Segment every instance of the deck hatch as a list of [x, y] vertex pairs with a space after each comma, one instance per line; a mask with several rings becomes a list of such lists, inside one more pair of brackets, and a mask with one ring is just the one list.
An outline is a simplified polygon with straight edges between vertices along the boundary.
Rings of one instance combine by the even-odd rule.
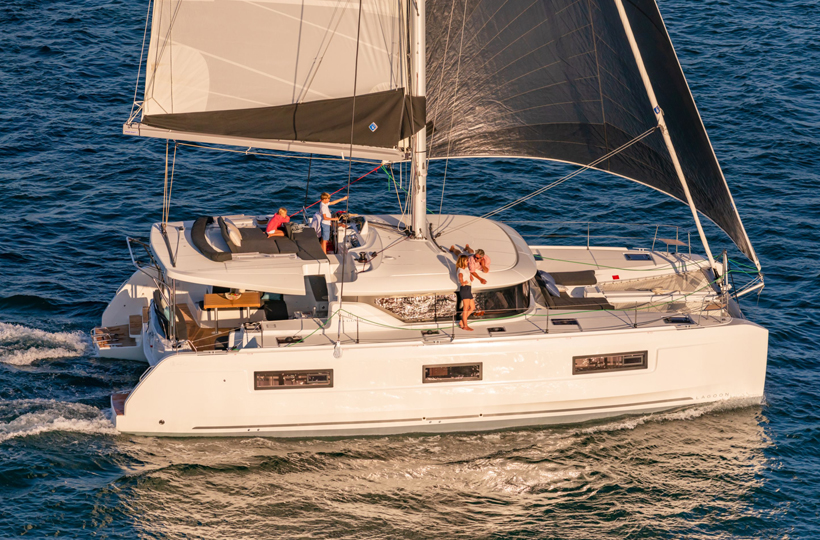
[[264, 372], [254, 372], [254, 390], [260, 390], [282, 389], [297, 388], [329, 388], [333, 387], [333, 369], [319, 369], [317, 370], [266, 371]]
[[423, 366], [423, 383], [455, 382], [462, 381], [474, 381], [483, 379], [483, 363], [477, 363], [444, 364], [440, 365], [427, 365]]
[[624, 256], [627, 261], [652, 261], [651, 255], [647, 253], [625, 253]]
[[573, 375], [592, 373], [609, 372], [642, 369], [648, 368], [648, 351], [639, 351], [637, 352], [616, 353], [600, 355], [576, 356], [573, 357]]
[[554, 325], [579, 325], [577, 319], [571, 318], [554, 318], [549, 321]]

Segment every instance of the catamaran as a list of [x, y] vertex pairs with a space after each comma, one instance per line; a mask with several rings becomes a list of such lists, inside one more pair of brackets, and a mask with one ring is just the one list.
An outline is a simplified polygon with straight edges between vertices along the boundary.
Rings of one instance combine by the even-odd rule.
[[[118, 290], [91, 335], [100, 357], [147, 361], [148, 367], [134, 388], [111, 396], [117, 430], [125, 433], [174, 436], [244, 436], [304, 437], [485, 430], [575, 422], [732, 399], [760, 401], [765, 387], [768, 331], [743, 316], [737, 298], [763, 288], [760, 263], [747, 236], [654, 0], [540, 1], [536, 2], [387, 0], [154, 0], [148, 11], [143, 100], [135, 100], [123, 133], [166, 140], [165, 196], [161, 221], [152, 225], [147, 240], [126, 239], [136, 271]], [[409, 192], [400, 213], [379, 215], [342, 214], [325, 252], [315, 229], [294, 219], [271, 239], [263, 232], [271, 215], [192, 216], [184, 221], [169, 221], [174, 164], [171, 150], [181, 145], [293, 157], [322, 156], [349, 164], [367, 162], [388, 173], [406, 165]], [[530, 244], [511, 226], [490, 218], [591, 168], [651, 186], [689, 205], [705, 254], [695, 254], [680, 237], [660, 239], [650, 247]], [[485, 157], [553, 160], [579, 165], [579, 169], [482, 216], [427, 214], [427, 175], [429, 160]], [[458, 327], [459, 300], [452, 246], [484, 248], [493, 263], [472, 285], [477, 307], [469, 332]], [[735, 287], [726, 251], [715, 259], [701, 224], [701, 213], [719, 226], [754, 264], [756, 276]]]

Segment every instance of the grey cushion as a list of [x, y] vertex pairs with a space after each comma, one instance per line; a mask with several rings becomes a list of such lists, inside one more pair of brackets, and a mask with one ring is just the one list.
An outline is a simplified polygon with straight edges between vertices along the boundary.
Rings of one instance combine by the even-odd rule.
[[[281, 252], [275, 239], [267, 237], [266, 233], [257, 227], [243, 228], [238, 228], [242, 237], [241, 245], [238, 246], [232, 242], [224, 219], [221, 216], [218, 220], [223, 238], [228, 245], [232, 253], [252, 253], [277, 254]], [[292, 251], [284, 251], [288, 253]]]
[[294, 241], [289, 238], [285, 237], [275, 237], [270, 239], [275, 242], [278, 248], [280, 253], [290, 254], [294, 254], [298, 253], [298, 246]]
[[304, 260], [327, 260], [327, 256], [322, 249], [321, 244], [315, 231], [311, 228], [305, 228], [300, 232], [294, 234], [294, 239], [298, 247], [298, 257]]
[[206, 238], [206, 230], [207, 226], [213, 223], [213, 217], [200, 217], [194, 223], [191, 230], [192, 243], [201, 254], [216, 262], [223, 262], [232, 259], [231, 253], [219, 251], [215, 250], [208, 242]]
[[596, 285], [597, 281], [594, 270], [583, 270], [585, 271], [565, 272], [550, 272], [550, 274], [556, 283], [565, 286], [577, 286]]
[[548, 294], [545, 299], [551, 309], [571, 309], [581, 311], [604, 310], [612, 310], [616, 309], [603, 298], [579, 298], [569, 297], [564, 291], [559, 298]]

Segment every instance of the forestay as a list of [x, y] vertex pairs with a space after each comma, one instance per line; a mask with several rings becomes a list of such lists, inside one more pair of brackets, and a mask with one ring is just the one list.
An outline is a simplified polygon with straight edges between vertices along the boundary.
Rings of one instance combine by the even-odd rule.
[[[428, 120], [435, 124], [428, 149], [431, 158], [495, 156], [539, 158], [587, 165], [656, 125], [655, 115], [613, 0], [549, 0], [510, 2], [479, 0], [456, 0], [427, 3]], [[624, 0], [626, 11], [697, 209], [718, 224], [759, 267], [759, 263], [745, 231], [654, 0]], [[686, 200], [661, 134], [656, 133], [601, 164], [597, 168], [643, 183], [681, 200]]]
[[[332, 1], [320, 0], [212, 0], [156, 0], [152, 12], [150, 42], [147, 58], [142, 122], [129, 127], [148, 135], [267, 148], [302, 149], [295, 143], [318, 143], [325, 153], [346, 153], [351, 142], [358, 147], [373, 147], [372, 157], [365, 148], [358, 148], [357, 156], [380, 158], [398, 156], [397, 143], [423, 126], [424, 97], [411, 100], [407, 93], [407, 35], [406, 4], [393, 0]], [[409, 120], [414, 114], [418, 119], [415, 125]], [[308, 144], [302, 150], [314, 152]]]

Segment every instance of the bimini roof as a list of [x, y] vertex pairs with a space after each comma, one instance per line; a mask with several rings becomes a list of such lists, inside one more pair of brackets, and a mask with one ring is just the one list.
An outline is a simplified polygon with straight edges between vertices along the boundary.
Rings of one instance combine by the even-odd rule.
[[[154, 255], [168, 277], [185, 282], [275, 293], [299, 295], [305, 294], [305, 276], [324, 273], [329, 267], [329, 260], [303, 260], [294, 253], [278, 254], [233, 254], [231, 259], [219, 262], [207, 257], [195, 247], [192, 235], [194, 221], [167, 223], [167, 243], [162, 233], [160, 224], [153, 224], [150, 234], [150, 244]], [[218, 226], [209, 225], [206, 237], [212, 247], [221, 252], [230, 252], [220, 233]]]

